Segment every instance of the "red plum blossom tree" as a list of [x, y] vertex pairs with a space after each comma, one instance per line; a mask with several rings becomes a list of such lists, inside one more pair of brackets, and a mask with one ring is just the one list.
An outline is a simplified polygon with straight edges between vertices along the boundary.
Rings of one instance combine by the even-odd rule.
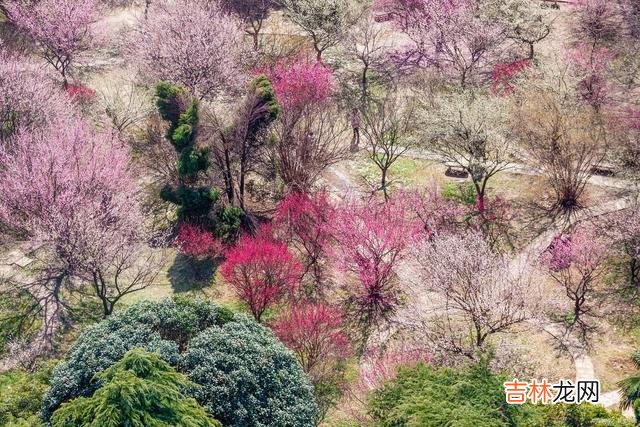
[[279, 238], [297, 251], [304, 267], [303, 279], [308, 276], [312, 282], [310, 288], [305, 290], [309, 298], [322, 298], [325, 293], [325, 287], [328, 281], [326, 268], [329, 256], [328, 249], [332, 241], [332, 225], [335, 218], [335, 210], [326, 193], [319, 192], [314, 194], [296, 193], [290, 193], [279, 203], [274, 218], [275, 229]]
[[261, 233], [254, 238], [246, 236], [241, 237], [236, 246], [228, 252], [226, 261], [220, 268], [222, 276], [233, 288], [238, 298], [248, 305], [250, 311], [257, 321], [261, 321], [266, 310], [283, 301], [297, 291], [303, 270], [300, 264], [289, 251], [285, 244], [274, 240], [265, 233]]
[[273, 328], [275, 333], [282, 342], [294, 351], [303, 369], [310, 379], [315, 389], [316, 398], [319, 404], [322, 416], [326, 413], [330, 406], [335, 403], [339, 395], [340, 388], [343, 384], [346, 365], [345, 361], [351, 354], [351, 345], [343, 326], [343, 314], [338, 310], [324, 304], [314, 304], [304, 303], [292, 307], [274, 323]]
[[297, 192], [306, 192], [310, 191], [324, 169], [344, 157], [347, 151], [343, 141], [348, 130], [343, 115], [335, 105], [330, 101], [332, 92], [332, 71], [319, 63], [312, 63], [305, 60], [279, 62], [264, 72], [272, 83], [281, 108], [281, 114], [275, 129], [276, 140], [274, 157], [277, 159], [280, 176], [289, 190]]

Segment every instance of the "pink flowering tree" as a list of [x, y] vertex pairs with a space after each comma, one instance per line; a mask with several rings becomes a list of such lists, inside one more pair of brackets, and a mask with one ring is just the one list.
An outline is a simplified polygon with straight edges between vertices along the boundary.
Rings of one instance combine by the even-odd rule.
[[596, 231], [590, 228], [578, 227], [570, 233], [556, 236], [549, 247], [541, 257], [541, 262], [546, 268], [550, 276], [557, 284], [563, 288], [572, 305], [571, 310], [571, 316], [566, 320], [570, 328], [576, 326], [583, 340], [592, 328], [588, 322], [588, 317], [594, 314], [595, 306], [594, 301], [597, 291], [598, 280], [604, 272], [604, 262], [608, 255], [607, 245], [602, 241], [596, 238]]
[[384, 321], [394, 312], [400, 303], [400, 293], [394, 269], [404, 258], [412, 238], [420, 232], [421, 224], [408, 214], [409, 209], [402, 199], [391, 199], [382, 205], [373, 201], [357, 203], [349, 202], [338, 206], [335, 222], [335, 236], [337, 240], [335, 256], [342, 271], [348, 275], [345, 290], [345, 306], [351, 321], [361, 329], [363, 345], [372, 328]]
[[578, 89], [583, 101], [592, 106], [598, 112], [609, 100], [611, 93], [611, 83], [607, 81], [607, 75], [616, 56], [609, 49], [586, 45], [578, 45], [569, 55], [569, 59], [573, 69], [573, 72], [578, 80]]
[[304, 303], [300, 305], [291, 306], [272, 326], [275, 333], [282, 342], [294, 351], [302, 367], [314, 386], [316, 398], [320, 408], [321, 418], [325, 415], [330, 406], [336, 403], [345, 380], [346, 359], [352, 354], [350, 342], [348, 337], [344, 330], [343, 315], [341, 311], [324, 304], [314, 304]]
[[139, 30], [132, 41], [132, 57], [140, 66], [144, 74], [155, 81], [164, 80], [183, 86], [199, 98], [211, 98], [227, 92], [240, 90], [246, 82], [242, 67], [245, 50], [243, 25], [240, 20], [224, 13], [217, 2], [192, 2], [184, 0], [173, 2], [155, 2], [151, 5], [147, 19], [141, 23]]
[[222, 276], [234, 290], [238, 298], [248, 306], [251, 313], [257, 321], [261, 321], [266, 310], [282, 302], [297, 291], [303, 270], [302, 266], [289, 251], [285, 244], [274, 240], [264, 233], [262, 233], [254, 238], [243, 236], [234, 248], [228, 252], [226, 260], [220, 269]]
[[198, 259], [214, 259], [221, 256], [224, 249], [222, 244], [219, 240], [215, 239], [211, 233], [202, 228], [188, 223], [184, 223], [180, 227], [177, 235], [175, 241], [180, 251], [185, 255]]
[[398, 369], [402, 367], [411, 367], [421, 363], [430, 363], [432, 358], [427, 350], [419, 348], [411, 349], [395, 348], [391, 348], [381, 354], [376, 353], [372, 354], [368, 354], [362, 358], [360, 366], [360, 379], [359, 388], [363, 391], [367, 393], [377, 389], [385, 383], [393, 380], [397, 377]]
[[332, 241], [332, 231], [331, 226], [334, 220], [335, 210], [326, 193], [321, 192], [312, 194], [298, 193], [290, 193], [279, 203], [274, 218], [275, 229], [278, 236], [298, 253], [304, 267], [303, 279], [308, 278], [309, 286], [305, 286], [305, 292], [311, 299], [322, 299], [325, 295], [325, 287], [327, 283], [327, 264], [329, 260], [328, 249]]
[[422, 232], [427, 239], [432, 239], [439, 235], [453, 233], [460, 227], [463, 222], [465, 217], [469, 214], [469, 209], [464, 205], [454, 200], [443, 197], [441, 189], [437, 182], [432, 181], [424, 191], [420, 192], [408, 193], [403, 196], [407, 198], [407, 203], [409, 207], [422, 224]]
[[52, 325], [63, 310], [64, 300], [69, 292], [80, 290], [92, 292], [102, 303], [105, 316], [110, 314], [123, 296], [141, 290], [152, 283], [157, 273], [157, 260], [155, 256], [144, 256], [139, 246], [143, 238], [142, 219], [139, 207], [138, 187], [130, 172], [127, 148], [109, 135], [96, 132], [79, 120], [56, 125], [47, 130], [18, 132], [10, 146], [4, 145], [0, 149], [0, 184], [4, 190], [0, 196], [0, 221], [19, 238], [43, 247], [44, 254], [39, 265], [39, 276], [28, 288], [45, 312], [44, 322], [47, 327]]
[[464, 88], [480, 76], [481, 72], [495, 63], [495, 57], [504, 38], [504, 31], [488, 19], [484, 19], [476, 12], [478, 5], [476, 0], [382, 0], [375, 3], [377, 10], [388, 17], [396, 27], [406, 35], [408, 42], [395, 53], [398, 64], [404, 67], [427, 67], [436, 69], [446, 77], [451, 78]]
[[8, 140], [18, 129], [41, 129], [58, 120], [71, 118], [74, 114], [72, 106], [62, 90], [54, 85], [48, 74], [44, 72], [26, 58], [13, 55], [3, 50], [0, 45], [0, 142]]
[[303, 59], [293, 61], [285, 60], [277, 62], [274, 66], [261, 70], [269, 79], [272, 84], [280, 105], [283, 110], [291, 115], [297, 116], [305, 109], [316, 103], [324, 103], [329, 99], [332, 93], [332, 70], [318, 62], [313, 63]]
[[79, 0], [75, 1], [57, 0], [8, 0], [5, 5], [10, 19], [38, 43], [41, 48], [44, 59], [59, 72], [63, 79], [64, 86], [67, 86], [69, 72], [74, 60], [78, 54], [92, 47], [95, 35], [92, 26], [98, 18], [98, 2], [94, 0]]
[[332, 92], [332, 71], [319, 63], [312, 63], [305, 60], [279, 62], [274, 66], [262, 71], [271, 81], [281, 108], [281, 113], [275, 127], [276, 140], [274, 157], [277, 159], [280, 176], [289, 190], [296, 192], [306, 192], [310, 191], [324, 169], [344, 157], [346, 153], [343, 141], [347, 134], [348, 127], [345, 121], [340, 119], [343, 115], [330, 99]]

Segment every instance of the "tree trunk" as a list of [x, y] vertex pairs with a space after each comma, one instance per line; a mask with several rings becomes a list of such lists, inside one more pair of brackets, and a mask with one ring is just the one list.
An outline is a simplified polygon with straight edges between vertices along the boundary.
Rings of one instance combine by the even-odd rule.
[[389, 199], [387, 189], [387, 168], [383, 168], [381, 171], [381, 188], [385, 199], [385, 203]]

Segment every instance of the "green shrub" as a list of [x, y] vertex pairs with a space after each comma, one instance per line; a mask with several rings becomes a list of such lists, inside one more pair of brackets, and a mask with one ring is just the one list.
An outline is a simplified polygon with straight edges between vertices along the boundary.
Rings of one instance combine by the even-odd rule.
[[264, 327], [242, 315], [242, 321], [227, 323], [221, 327], [207, 329], [193, 339], [187, 352], [183, 355], [180, 365], [192, 381], [200, 386], [194, 390], [195, 397], [218, 419], [226, 426], [264, 426], [295, 427], [312, 426], [317, 415], [317, 408], [312, 396], [313, 388], [302, 374], [295, 359]]
[[[90, 396], [101, 386], [101, 380], [94, 375], [110, 367], [130, 350], [137, 347], [157, 353], [161, 359], [189, 376], [194, 383], [202, 385], [214, 380], [203, 376], [199, 372], [232, 372], [233, 378], [218, 378], [217, 381], [226, 381], [230, 388], [236, 384], [252, 384], [256, 382], [281, 385], [280, 389], [264, 386], [268, 392], [261, 401], [253, 397], [253, 406], [248, 407], [244, 398], [230, 391], [225, 394], [235, 399], [224, 402], [227, 413], [221, 414], [212, 410], [212, 415], [230, 426], [244, 426], [241, 420], [254, 415], [245, 411], [254, 410], [261, 414], [271, 414], [272, 425], [288, 425], [290, 419], [300, 420], [299, 426], [313, 425], [316, 412], [310, 385], [292, 355], [275, 337], [271, 332], [243, 315], [233, 314], [211, 302], [181, 297], [157, 302], [141, 302], [91, 327], [79, 337], [70, 349], [64, 362], [54, 369], [51, 386], [43, 400], [42, 413], [45, 420], [64, 402], [80, 396]], [[202, 362], [210, 365], [197, 366], [187, 363], [197, 357], [197, 351], [208, 345], [204, 340], [219, 336], [225, 338], [214, 342], [217, 350]], [[196, 385], [188, 395], [196, 398], [205, 408], [219, 408], [221, 404], [215, 397], [208, 398]], [[230, 356], [237, 365], [232, 368], [224, 365]], [[237, 349], [243, 349], [249, 353], [240, 356]], [[300, 408], [307, 408], [303, 415]], [[268, 369], [273, 365], [278, 369]]]
[[167, 82], [160, 82], [155, 86], [156, 96], [156, 106], [161, 117], [170, 123], [170, 129], [168, 135], [170, 135], [177, 126], [181, 114], [183, 109], [184, 101], [186, 94], [184, 89]]
[[42, 398], [46, 391], [51, 373], [52, 366], [49, 364], [43, 366], [32, 374], [21, 370], [13, 370], [0, 375], [0, 425], [5, 426], [38, 426], [41, 424], [37, 414], [40, 409]]
[[224, 242], [231, 242], [235, 241], [239, 234], [244, 213], [243, 210], [237, 207], [229, 206], [219, 211], [218, 218], [216, 225], [215, 235]]
[[400, 369], [397, 378], [372, 393], [369, 402], [369, 412], [377, 426], [408, 426], [508, 427], [629, 427], [633, 425], [618, 412], [610, 411], [603, 407], [585, 403], [578, 405], [555, 404], [543, 405], [510, 405], [506, 403], [503, 385], [505, 378], [491, 372], [485, 362], [459, 370], [429, 366], [421, 364], [411, 368]]
[[95, 376], [102, 382], [100, 386], [91, 397], [79, 397], [63, 404], [52, 416], [52, 426], [57, 427], [84, 427], [94, 426], [97, 419], [103, 426], [160, 427], [221, 427], [220, 423], [212, 418], [193, 398], [185, 397], [181, 391], [192, 385], [185, 376], [176, 372], [173, 368], [155, 354], [139, 349], [130, 350], [120, 361]]
[[460, 202], [461, 203], [472, 205], [476, 202], [476, 192], [475, 188], [472, 183], [467, 182], [457, 184], [453, 183], [448, 183], [443, 186], [442, 193], [443, 197]]
[[178, 172], [183, 176], [189, 179], [195, 179], [200, 171], [208, 169], [209, 165], [209, 151], [207, 148], [193, 147], [195, 148], [184, 150], [181, 155], [178, 164]]
[[456, 370], [420, 364], [415, 367], [400, 369], [396, 380], [387, 384], [372, 394], [369, 404], [369, 412], [378, 426], [434, 426], [485, 427], [516, 426], [521, 408], [506, 404], [503, 388], [503, 379], [493, 374], [484, 363], [461, 370]]
[[608, 410], [601, 406], [587, 403], [582, 403], [578, 405], [557, 404], [553, 405], [537, 406], [536, 408], [539, 412], [539, 418], [534, 422], [528, 422], [522, 427], [536, 427], [540, 426], [549, 427], [629, 427], [636, 425], [629, 421], [619, 412]]

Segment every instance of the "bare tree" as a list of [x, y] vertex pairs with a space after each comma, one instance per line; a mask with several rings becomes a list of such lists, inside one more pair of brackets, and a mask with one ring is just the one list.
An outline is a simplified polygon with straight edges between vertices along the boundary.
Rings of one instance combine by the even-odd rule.
[[285, 16], [304, 31], [311, 40], [318, 61], [322, 62], [322, 55], [326, 50], [339, 44], [349, 27], [358, 20], [360, 2], [351, 0], [277, 0], [285, 8]]
[[426, 334], [449, 352], [474, 358], [477, 352], [486, 349], [487, 338], [495, 334], [506, 331], [511, 327], [521, 323], [533, 316], [540, 298], [529, 264], [524, 261], [513, 261], [505, 255], [494, 252], [480, 233], [470, 232], [461, 235], [454, 234], [439, 236], [431, 241], [425, 241], [415, 248], [413, 257], [418, 266], [420, 285], [441, 297], [442, 305], [439, 310], [441, 314], [433, 323], [434, 329]]
[[315, 105], [310, 105], [297, 115], [285, 115], [276, 127], [276, 143], [274, 147], [278, 171], [285, 185], [291, 190], [301, 192], [306, 192], [310, 191], [324, 169], [344, 158], [348, 152], [348, 147], [343, 142], [348, 139], [349, 127], [345, 120], [341, 111], [332, 104], [323, 102]]
[[389, 185], [388, 176], [391, 167], [412, 145], [412, 133], [414, 129], [415, 109], [412, 101], [405, 98], [400, 99], [395, 95], [389, 95], [384, 99], [378, 102], [374, 101], [368, 103], [363, 112], [366, 125], [363, 130], [364, 135], [369, 147], [369, 156], [380, 171], [380, 185], [376, 190], [383, 192], [385, 200], [389, 200], [388, 189]]
[[360, 106], [364, 106], [365, 100], [369, 98], [370, 86], [379, 81], [385, 82], [391, 79], [391, 62], [388, 55], [392, 47], [391, 39], [392, 35], [388, 27], [375, 21], [374, 14], [370, 11], [361, 17], [346, 36], [343, 42], [346, 56], [355, 63], [351, 72], [356, 76], [360, 93]]
[[277, 5], [277, 0], [223, 0], [220, 5], [228, 12], [236, 14], [246, 25], [245, 32], [252, 38], [255, 50], [258, 50], [260, 46], [260, 33], [264, 25], [264, 22], [268, 17], [270, 13]]
[[544, 206], [557, 213], [570, 214], [584, 206], [582, 199], [587, 184], [595, 169], [603, 161], [605, 154], [606, 133], [602, 115], [579, 99], [579, 95], [572, 90], [565, 88], [564, 83], [556, 85], [542, 83], [540, 86], [530, 87], [520, 91], [515, 107], [513, 130], [528, 158], [546, 178], [549, 187], [553, 192], [550, 206]]
[[126, 78], [114, 79], [111, 76], [99, 92], [99, 102], [101, 107], [113, 126], [118, 132], [123, 133], [129, 129], [134, 128], [138, 126], [147, 119], [153, 110], [152, 97], [141, 88], [136, 86], [134, 82]]
[[98, 298], [102, 305], [104, 318], [113, 313], [114, 307], [123, 297], [142, 290], [152, 285], [160, 272], [165, 256], [151, 252], [146, 255], [142, 255], [144, 251], [151, 250], [141, 245], [128, 245], [116, 252], [112, 251], [101, 253], [96, 259], [90, 260], [82, 275], [92, 287], [92, 294]]

